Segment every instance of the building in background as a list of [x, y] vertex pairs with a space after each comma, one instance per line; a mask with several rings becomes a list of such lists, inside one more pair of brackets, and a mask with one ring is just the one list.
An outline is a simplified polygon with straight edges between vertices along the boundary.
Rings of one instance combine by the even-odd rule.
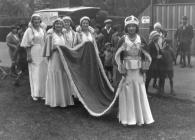
[[[158, 22], [160, 22], [161, 23], [163, 28], [168, 32], [167, 37], [172, 40], [173, 47], [177, 46], [176, 45], [176, 41], [174, 39], [174, 35], [176, 31], [176, 30], [180, 24], [181, 20], [184, 15], [188, 17], [188, 23], [193, 26], [194, 31], [195, 33], [195, 15], [194, 17], [195, 11], [195, 0], [153, 0], [154, 3], [152, 9], [150, 4], [139, 16], [140, 20], [143, 17], [148, 16], [152, 19], [153, 23]], [[146, 38], [148, 38], [149, 30], [149, 24], [141, 24], [140, 31], [145, 37]], [[195, 38], [193, 38], [191, 48], [192, 46], [192, 51], [194, 55], [195, 53]]]

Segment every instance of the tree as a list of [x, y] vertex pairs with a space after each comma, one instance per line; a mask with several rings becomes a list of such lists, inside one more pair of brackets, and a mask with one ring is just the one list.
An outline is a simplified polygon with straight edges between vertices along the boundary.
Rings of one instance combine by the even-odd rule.
[[4, 15], [16, 17], [29, 17], [32, 13], [34, 8], [31, 6], [33, 6], [33, 2], [35, 1], [31, 0], [24, 0], [26, 1], [22, 0], [0, 0], [1, 5], [0, 6], [0, 11], [1, 15]]

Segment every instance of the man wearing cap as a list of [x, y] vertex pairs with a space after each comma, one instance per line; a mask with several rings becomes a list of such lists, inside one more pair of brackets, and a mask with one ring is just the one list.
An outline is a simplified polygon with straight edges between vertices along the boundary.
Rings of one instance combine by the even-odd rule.
[[183, 63], [181, 67], [183, 68], [186, 67], [186, 57], [187, 55], [188, 63], [188, 67], [192, 67], [191, 62], [191, 42], [194, 35], [193, 32], [193, 28], [191, 24], [190, 26], [187, 22], [187, 16], [183, 16], [182, 21], [183, 21], [182, 26], [178, 29], [177, 34], [175, 34], [176, 39], [177, 39], [179, 44], [181, 48], [181, 52], [182, 60]]
[[18, 36], [18, 27], [14, 25], [14, 26], [11, 27], [11, 31], [6, 37], [6, 41], [7, 45], [9, 48], [9, 54], [12, 62], [11, 67], [11, 74], [16, 74], [16, 61], [15, 63], [16, 59], [16, 55], [17, 57], [16, 53], [18, 48], [20, 44], [20, 40]]
[[114, 32], [114, 30], [112, 28], [112, 20], [110, 19], [108, 19], [104, 21], [105, 25], [105, 26], [102, 30], [102, 32], [105, 38], [105, 44], [107, 42], [111, 43], [111, 38]]

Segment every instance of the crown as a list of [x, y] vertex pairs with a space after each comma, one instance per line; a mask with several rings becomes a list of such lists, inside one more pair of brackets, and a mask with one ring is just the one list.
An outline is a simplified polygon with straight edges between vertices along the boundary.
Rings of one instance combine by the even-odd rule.
[[131, 16], [125, 18], [125, 26], [129, 25], [130, 24], [134, 24], [139, 25], [139, 21], [135, 16], [131, 15]]

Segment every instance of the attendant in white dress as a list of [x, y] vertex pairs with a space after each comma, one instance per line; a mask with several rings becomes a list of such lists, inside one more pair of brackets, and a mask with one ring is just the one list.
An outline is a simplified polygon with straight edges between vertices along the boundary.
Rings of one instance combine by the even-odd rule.
[[63, 35], [64, 33], [65, 45], [68, 47], [73, 48], [77, 43], [77, 38], [76, 33], [72, 28], [71, 26], [72, 20], [69, 16], [64, 16], [66, 17], [63, 17], [64, 26]]
[[45, 33], [44, 29], [41, 28], [41, 20], [40, 15], [36, 14], [33, 14], [31, 18], [31, 20], [29, 26], [25, 32], [21, 43], [21, 47], [25, 47], [27, 51], [27, 57], [29, 72], [29, 76], [31, 91], [31, 95], [33, 99], [33, 100], [37, 100], [38, 96], [39, 97], [45, 98], [45, 84], [47, 72], [47, 64], [46, 59], [43, 58], [42, 55], [43, 48], [45, 44], [44, 39], [45, 41]]
[[59, 18], [54, 21], [52, 30], [49, 31], [46, 38], [46, 44], [44, 50], [43, 55], [48, 58], [48, 71], [46, 83], [46, 95], [45, 104], [50, 106], [51, 107], [57, 107], [57, 106], [61, 107], [65, 107], [69, 105], [74, 105], [74, 102], [72, 96], [73, 90], [72, 90], [70, 81], [61, 61], [59, 52], [57, 48], [57, 47], [61, 46], [65, 47], [66, 42], [64, 38], [64, 35], [62, 31], [63, 27], [63, 20]]
[[94, 29], [90, 26], [89, 27], [90, 23], [90, 18], [86, 16], [82, 17], [80, 20], [80, 24], [77, 28], [76, 30], [78, 34], [78, 37], [77, 35], [79, 43], [84, 42], [90, 41], [90, 42], [94, 43], [95, 41], [94, 33]]
[[[83, 43], [89, 42], [93, 43], [94, 49], [95, 47], [96, 55], [98, 60], [97, 60], [101, 69], [104, 74], [105, 74], [105, 73], [101, 60], [99, 56], [99, 52], [96, 41], [95, 36], [95, 31], [90, 25], [90, 18], [86, 16], [82, 17], [80, 20], [80, 24], [77, 28], [76, 30], [77, 32], [77, 45], [75, 47], [76, 50], [77, 46], [83, 46], [79, 44], [85, 44]], [[106, 78], [107, 80], [107, 76], [104, 75]], [[110, 83], [109, 84], [110, 86]]]
[[119, 44], [119, 48], [116, 53], [115, 58], [116, 61], [118, 65], [119, 72], [123, 74], [123, 77], [121, 81], [117, 90], [117, 93], [119, 93], [119, 110], [118, 114], [119, 122], [123, 124], [124, 125], [136, 125], [149, 124], [154, 122], [151, 112], [146, 92], [144, 74], [140, 71], [142, 67], [143, 61], [141, 55], [142, 53], [148, 61], [149, 63], [151, 62], [151, 58], [149, 54], [141, 47], [142, 42], [140, 37], [137, 32], [138, 32], [139, 27], [138, 29], [139, 22], [137, 18], [133, 16], [130, 16], [125, 19], [125, 30], [126, 34], [120, 39]]

